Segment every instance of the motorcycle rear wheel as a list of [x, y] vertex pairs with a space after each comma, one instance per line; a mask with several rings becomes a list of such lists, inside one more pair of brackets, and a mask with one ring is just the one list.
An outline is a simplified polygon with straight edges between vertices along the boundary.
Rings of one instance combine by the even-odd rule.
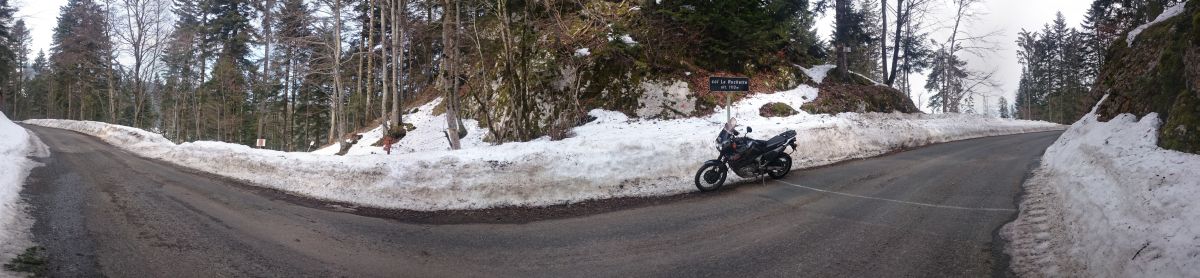
[[769, 176], [774, 179], [780, 179], [784, 177], [789, 173], [792, 166], [792, 159], [789, 154], [783, 153], [778, 158], [769, 165], [776, 167], [782, 166], [782, 168], [775, 170], [769, 170], [768, 173]]
[[696, 187], [702, 192], [712, 191], [720, 188], [726, 179], [727, 175], [727, 169], [719, 165], [706, 164], [699, 169], [696, 174], [694, 180]]

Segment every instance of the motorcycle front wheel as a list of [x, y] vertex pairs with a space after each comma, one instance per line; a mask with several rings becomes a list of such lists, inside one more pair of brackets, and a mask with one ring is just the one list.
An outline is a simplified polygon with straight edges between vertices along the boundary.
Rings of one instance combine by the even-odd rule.
[[719, 165], [706, 164], [697, 171], [694, 181], [696, 186], [700, 191], [705, 192], [711, 191], [720, 188], [726, 179], [727, 175], [727, 171], [726, 168]]
[[774, 179], [778, 179], [782, 178], [788, 174], [792, 166], [792, 159], [789, 154], [784, 153], [777, 157], [775, 161], [770, 164], [770, 167], [777, 167], [777, 169], [769, 170], [768, 173], [769, 176]]

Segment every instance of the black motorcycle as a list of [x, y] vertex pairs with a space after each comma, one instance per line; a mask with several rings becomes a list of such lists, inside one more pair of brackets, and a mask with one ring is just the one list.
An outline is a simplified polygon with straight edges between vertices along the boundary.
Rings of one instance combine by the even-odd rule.
[[[739, 176], [745, 178], [757, 177], [765, 174], [774, 179], [782, 178], [789, 173], [792, 165], [792, 157], [784, 151], [790, 146], [794, 152], [796, 131], [789, 130], [766, 141], [752, 139], [745, 136], [738, 137], [739, 133], [735, 129], [732, 121], [724, 126], [716, 140], [719, 153], [718, 159], [707, 161], [697, 172], [695, 176], [695, 184], [700, 191], [711, 191], [720, 188], [724, 182], [730, 169]], [[751, 127], [746, 127], [747, 135], [753, 131]]]

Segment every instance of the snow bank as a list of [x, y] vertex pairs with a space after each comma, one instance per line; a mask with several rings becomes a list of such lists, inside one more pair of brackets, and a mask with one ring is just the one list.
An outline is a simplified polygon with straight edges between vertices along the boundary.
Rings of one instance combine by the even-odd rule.
[[[29, 156], [44, 156], [49, 155], [47, 149], [38, 138], [23, 128], [10, 121], [4, 114], [0, 112], [0, 263], [6, 263], [32, 244], [29, 231], [33, 221], [26, 213], [26, 206], [20, 198], [19, 194], [31, 169], [41, 164], [27, 158]], [[1, 269], [0, 276], [6, 273]]]
[[1005, 227], [1002, 233], [1011, 241], [1008, 251], [1013, 256], [1012, 268], [1023, 276], [1115, 277], [1188, 277], [1200, 272], [1200, 203], [1195, 202], [1200, 193], [1200, 156], [1158, 148], [1156, 144], [1160, 120], [1154, 112], [1138, 120], [1134, 115], [1122, 114], [1107, 122], [1099, 122], [1094, 111], [1072, 125], [1046, 152], [1040, 168], [1026, 184], [1026, 197], [1022, 202], [1019, 218]]
[[[434, 115], [432, 112], [436, 106], [440, 104], [442, 99], [438, 98], [433, 101], [419, 107], [416, 112], [404, 115], [402, 121], [407, 124], [411, 124], [416, 128], [408, 132], [406, 136], [393, 145], [392, 154], [397, 155], [416, 152], [443, 150], [448, 150], [448, 142], [444, 132], [447, 128], [444, 114]], [[351, 147], [346, 155], [358, 155], [385, 154], [381, 146], [370, 146], [383, 137], [385, 131], [381, 126], [361, 134], [363, 136], [359, 143]], [[475, 148], [490, 145], [483, 141], [483, 136], [489, 133], [487, 129], [479, 127], [477, 120], [463, 119], [463, 126], [468, 130], [468, 135], [460, 140], [461, 146], [465, 149]], [[340, 150], [340, 146], [334, 144], [311, 152], [315, 154], [333, 155]]]
[[815, 83], [820, 84], [827, 75], [830, 70], [836, 68], [836, 65], [818, 65], [811, 68], [806, 68], [800, 67], [804, 73], [812, 79]]
[[1133, 42], [1141, 32], [1153, 25], [1171, 18], [1180, 14], [1185, 10], [1186, 3], [1179, 3], [1165, 10], [1151, 22], [1139, 26], [1129, 32], [1126, 39], [1127, 45], [1128, 47], [1132, 47]]
[[[406, 118], [419, 127], [401, 141], [399, 148], [413, 148], [404, 155], [370, 155], [379, 148], [364, 145], [350, 152], [361, 155], [333, 156], [316, 153], [287, 153], [218, 142], [198, 142], [176, 145], [137, 129], [100, 123], [58, 120], [31, 120], [26, 123], [83, 131], [143, 156], [156, 158], [199, 170], [247, 181], [258, 185], [325, 200], [353, 203], [373, 207], [419, 210], [472, 209], [508, 206], [541, 206], [617, 197], [669, 195], [693, 191], [692, 174], [703, 162], [716, 157], [714, 138], [724, 122], [725, 109], [719, 109], [710, 117], [669, 120], [632, 119], [619, 112], [595, 110], [588, 113], [598, 119], [573, 129], [574, 137], [558, 141], [540, 140], [488, 146], [479, 139], [487, 131], [474, 127], [464, 144], [470, 147], [455, 151], [440, 150], [447, 144], [439, 131], [444, 129], [443, 119], [428, 112], [437, 104], [432, 102]], [[816, 97], [817, 89], [803, 85], [797, 89], [770, 94], [756, 94], [734, 104], [731, 111], [741, 124], [757, 129], [751, 136], [764, 139], [789, 129], [797, 129], [799, 150], [794, 155], [796, 169], [877, 155], [903, 148], [976, 137], [1059, 129], [1059, 124], [1005, 120], [975, 115], [949, 115], [869, 114], [811, 115], [803, 113], [788, 117], [765, 118], [758, 115], [758, 108], [769, 102], [781, 102], [796, 107]], [[382, 135], [382, 131], [365, 133], [364, 142]]]

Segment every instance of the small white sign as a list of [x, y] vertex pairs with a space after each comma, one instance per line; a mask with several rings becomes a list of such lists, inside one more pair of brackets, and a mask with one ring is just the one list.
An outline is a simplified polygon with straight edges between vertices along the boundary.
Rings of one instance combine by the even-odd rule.
[[256, 140], [256, 147], [265, 147], [266, 143], [266, 139], [261, 139], [261, 138]]

